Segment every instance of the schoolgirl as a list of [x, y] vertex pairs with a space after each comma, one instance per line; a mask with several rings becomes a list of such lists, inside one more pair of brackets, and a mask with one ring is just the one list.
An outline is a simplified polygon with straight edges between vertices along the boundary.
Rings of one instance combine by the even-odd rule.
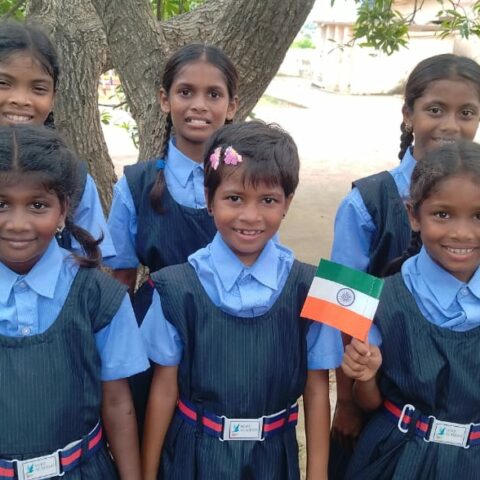
[[[401, 126], [400, 165], [389, 172], [385, 171], [354, 182], [352, 190], [341, 203], [336, 216], [331, 257], [333, 261], [376, 275], [386, 274], [384, 270], [391, 260], [401, 255], [409, 246], [410, 228], [405, 207], [410, 187], [410, 178], [417, 161], [421, 161], [426, 152], [441, 145], [459, 139], [473, 140], [480, 121], [480, 66], [472, 59], [450, 54], [443, 54], [428, 58], [419, 63], [410, 74], [405, 87], [404, 103], [402, 108], [403, 120]], [[337, 371], [337, 386], [338, 398], [332, 433], [344, 446], [351, 446], [360, 430], [362, 421], [351, 398], [351, 384]], [[345, 459], [339, 454], [339, 471], [346, 465]], [[334, 478], [343, 478], [341, 473]], [[334, 444], [332, 454], [337, 450]]]
[[[38, 27], [11, 21], [2, 21], [0, 25], [0, 125], [41, 125], [54, 126], [52, 112], [60, 74], [60, 67], [57, 53], [48, 36]], [[73, 217], [74, 223], [86, 230], [95, 238], [103, 238], [100, 247], [103, 258], [115, 256], [115, 250], [106, 223], [96, 186], [91, 176], [87, 173], [86, 163], [78, 163], [79, 173], [79, 186], [70, 200], [70, 207]], [[57, 238], [61, 246], [78, 253], [82, 253], [81, 246], [68, 230], [57, 233]]]
[[[102, 259], [97, 242], [87, 232], [73, 223], [68, 210], [69, 199], [76, 189], [77, 160], [53, 131], [44, 127], [16, 126], [0, 126], [0, 376], [1, 382], [0, 479], [70, 478], [75, 479], [140, 479], [140, 469], [136, 422], [127, 377], [148, 368], [148, 362], [129, 299], [123, 286], [96, 268]], [[66, 225], [88, 256], [82, 258], [58, 246], [54, 235]], [[111, 448], [107, 452], [105, 438]]]
[[294, 427], [298, 413], [297, 398], [303, 394], [305, 406], [308, 462], [308, 478], [327, 479], [329, 419], [328, 369], [337, 366], [343, 348], [334, 331], [318, 323], [313, 324], [300, 318], [300, 312], [314, 274], [314, 267], [296, 261], [291, 251], [272, 240], [287, 212], [298, 183], [299, 161], [296, 146], [289, 135], [278, 128], [258, 122], [249, 122], [224, 127], [214, 134], [207, 147], [204, 161], [207, 204], [218, 231], [211, 244], [191, 255], [187, 263], [162, 269], [151, 276], [156, 288], [152, 304], [141, 327], [149, 355], [156, 365], [148, 404], [143, 443], [143, 472], [145, 480], [155, 479], [160, 464], [159, 478], [187, 479], [299, 479], [298, 451]]
[[346, 478], [365, 479], [398, 479], [445, 480], [453, 478], [476, 479], [480, 465], [480, 419], [478, 409], [480, 398], [477, 375], [478, 347], [480, 336], [480, 146], [471, 142], [461, 141], [426, 153], [413, 172], [408, 212], [414, 237], [420, 236], [421, 241], [413, 241], [417, 246], [423, 243], [420, 252], [403, 263], [400, 273], [386, 279], [377, 314], [371, 340], [377, 344], [381, 343], [380, 348], [354, 340], [346, 349], [342, 369], [353, 380], [357, 400], [364, 409], [373, 410], [383, 406], [366, 425], [355, 451]]

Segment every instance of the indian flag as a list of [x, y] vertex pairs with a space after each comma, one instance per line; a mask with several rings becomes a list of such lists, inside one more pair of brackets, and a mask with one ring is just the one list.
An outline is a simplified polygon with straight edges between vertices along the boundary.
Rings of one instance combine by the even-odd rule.
[[367, 339], [368, 332], [378, 305], [384, 281], [366, 273], [358, 271], [330, 261], [322, 259], [319, 265], [301, 313], [302, 317], [321, 322], [338, 329], [347, 334], [363, 341]]

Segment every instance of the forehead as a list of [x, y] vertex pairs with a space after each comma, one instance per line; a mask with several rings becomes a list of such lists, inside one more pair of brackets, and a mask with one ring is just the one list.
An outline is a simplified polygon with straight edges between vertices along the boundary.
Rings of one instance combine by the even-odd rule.
[[199, 60], [190, 62], [181, 67], [175, 76], [173, 84], [185, 84], [203, 86], [210, 86], [212, 85], [225, 88], [227, 87], [224, 75], [220, 69], [205, 60]]
[[468, 173], [459, 173], [461, 174], [451, 176], [440, 181], [435, 185], [426, 201], [430, 203], [449, 203], [460, 206], [467, 206], [473, 208], [478, 209], [480, 205], [480, 179], [472, 174]]
[[262, 192], [266, 191], [274, 193], [283, 193], [283, 189], [276, 179], [268, 177], [262, 178], [261, 176], [258, 178], [253, 178], [245, 167], [242, 165], [238, 167], [225, 166], [222, 173], [222, 180], [219, 187], [223, 190], [232, 190], [248, 192]]
[[455, 79], [448, 79], [436, 80], [430, 83], [425, 89], [421, 97], [419, 97], [416, 101], [423, 102], [437, 101], [446, 104], [456, 104], [460, 105], [469, 104], [480, 104], [480, 89], [472, 81], [457, 78]]
[[13, 74], [18, 71], [23, 76], [36, 77], [53, 81], [52, 76], [38, 58], [35, 57], [32, 53], [19, 51], [21, 52], [15, 52], [0, 60], [0, 72], [9, 74]]
[[14, 195], [18, 192], [22, 192], [23, 195], [26, 192], [30, 192], [33, 194], [45, 193], [46, 194], [55, 194], [55, 192], [49, 189], [43, 177], [37, 173], [15, 172], [0, 172], [0, 195], [6, 195], [4, 194]]

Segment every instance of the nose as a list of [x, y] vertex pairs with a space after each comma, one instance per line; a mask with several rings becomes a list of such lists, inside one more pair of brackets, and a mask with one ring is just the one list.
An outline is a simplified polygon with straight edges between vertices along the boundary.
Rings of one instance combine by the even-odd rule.
[[22, 106], [30, 106], [32, 102], [30, 92], [27, 90], [29, 89], [17, 87], [12, 89], [10, 93], [10, 103], [15, 105]]
[[460, 121], [455, 112], [449, 112], [449, 113], [445, 115], [442, 124], [442, 130], [447, 133], [451, 134], [455, 134], [459, 132], [460, 130]]
[[202, 112], [207, 110], [206, 100], [203, 95], [196, 95], [194, 98], [193, 104], [192, 105], [192, 109], [196, 111]]
[[453, 227], [450, 233], [453, 238], [459, 241], [463, 242], [467, 242], [475, 238], [475, 229], [472, 223], [471, 219], [459, 219], [451, 226]]
[[21, 232], [25, 231], [29, 229], [29, 225], [25, 214], [17, 209], [13, 208], [8, 214], [7, 219], [5, 226], [6, 230], [12, 232]]
[[240, 218], [241, 220], [250, 224], [254, 224], [256, 222], [260, 219], [260, 212], [257, 205], [253, 203], [247, 203], [242, 207]]

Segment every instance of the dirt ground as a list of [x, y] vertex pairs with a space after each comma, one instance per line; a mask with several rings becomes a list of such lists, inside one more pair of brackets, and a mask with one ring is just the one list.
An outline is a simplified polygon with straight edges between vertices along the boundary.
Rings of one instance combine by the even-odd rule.
[[[284, 77], [277, 77], [268, 88], [265, 95], [254, 110], [255, 117], [270, 122], [275, 122], [290, 132], [297, 143], [301, 159], [301, 169], [300, 184], [289, 212], [280, 231], [281, 241], [294, 250], [300, 260], [316, 264], [321, 257], [329, 258], [335, 212], [340, 200], [349, 190], [353, 180], [377, 171], [389, 169], [398, 164], [398, 155], [401, 115], [401, 98], [388, 96], [353, 96], [328, 93], [310, 85], [308, 80]], [[124, 131], [117, 127], [107, 126], [104, 131], [118, 174], [122, 173], [123, 165], [134, 162], [136, 153]], [[302, 463], [305, 458], [304, 428], [301, 421], [298, 432]], [[331, 382], [331, 403], [335, 402], [335, 384]]]

